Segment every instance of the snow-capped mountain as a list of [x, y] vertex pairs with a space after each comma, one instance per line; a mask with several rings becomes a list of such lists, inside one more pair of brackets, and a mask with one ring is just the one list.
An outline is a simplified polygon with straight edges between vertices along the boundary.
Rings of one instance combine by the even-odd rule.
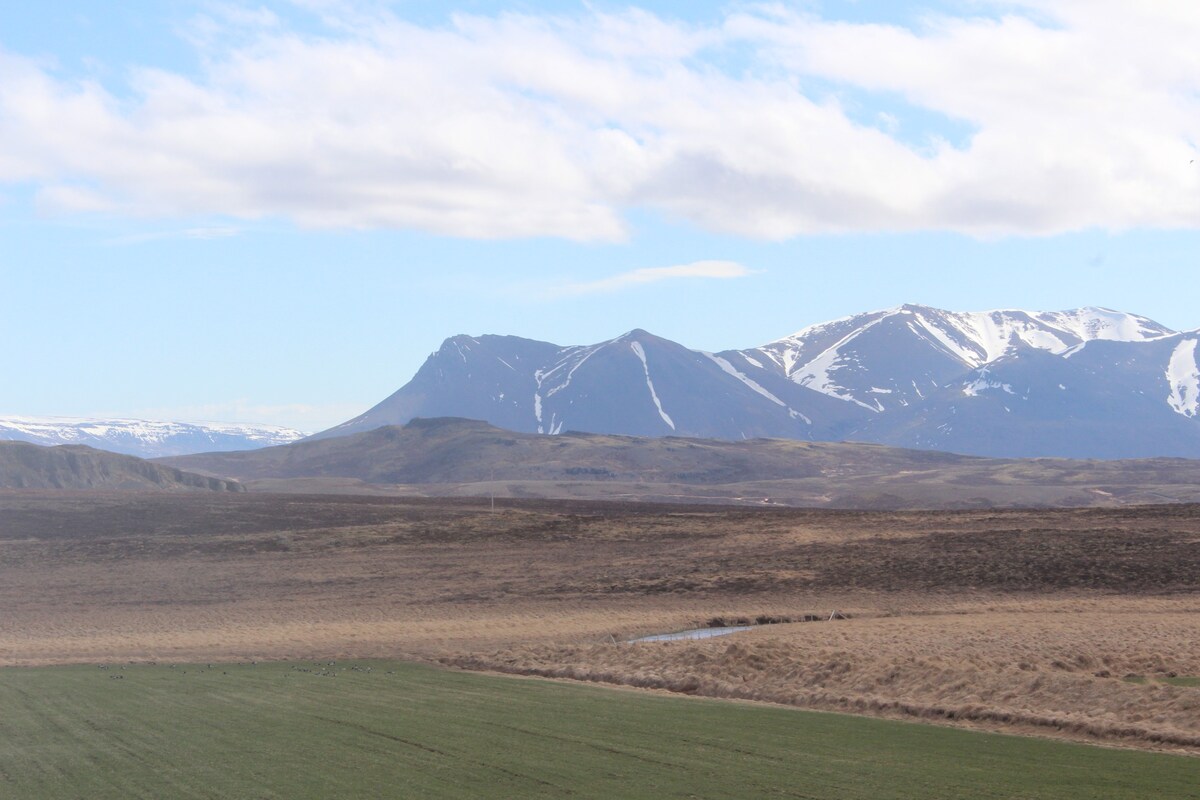
[[1197, 332], [1138, 342], [1092, 341], [1061, 355], [1037, 351], [1002, 357], [940, 387], [925, 403], [872, 419], [854, 434], [860, 440], [989, 456], [1108, 458], [1157, 456], [1200, 457], [1200, 421], [1197, 417], [1197, 396], [1200, 392], [1200, 368], [1196, 360]]
[[453, 337], [431, 356], [407, 385], [361, 416], [317, 436], [324, 437], [358, 432], [419, 417], [456, 416], [482, 420], [511, 430], [555, 434], [570, 430], [650, 436], [676, 435], [732, 439], [770, 437], [816, 440], [850, 439], [986, 455], [1025, 456], [1130, 457], [1169, 455], [1200, 457], [1200, 368], [1196, 333], [1178, 333], [1143, 317], [1098, 307], [1059, 312], [1008, 310], [964, 313], [907, 305], [818, 324], [757, 348], [705, 354], [638, 329], [595, 345], [566, 347], [508, 336]]
[[758, 437], [822, 439], [847, 418], [844, 404], [776, 375], [763, 375], [761, 382], [746, 375], [722, 356], [695, 351], [639, 329], [600, 344], [566, 347], [507, 336], [453, 337], [431, 356], [408, 384], [360, 417], [317, 435], [321, 438], [365, 431], [384, 425], [403, 424], [416, 417], [451, 416], [482, 420], [507, 429], [532, 433], [556, 434], [569, 430], [649, 436], [676, 435], [734, 439]]
[[980, 312], [952, 312], [915, 305], [906, 305], [892, 309], [862, 314], [809, 327], [776, 342], [740, 353], [801, 385], [852, 404], [875, 414], [920, 403], [927, 394], [968, 371], [1023, 351], [1041, 350], [1060, 355], [1095, 339], [1141, 343], [1168, 335], [1174, 332], [1144, 317], [1104, 309], [1088, 308], [1062, 312], [1030, 312], [1015, 310]]
[[0, 416], [0, 441], [20, 441], [43, 445], [84, 445], [108, 451], [148, 458], [204, 452], [244, 450], [293, 442], [303, 437], [305, 433], [287, 428], [275, 426], [227, 423], [189, 423], [118, 419], [96, 419], [16, 416]]

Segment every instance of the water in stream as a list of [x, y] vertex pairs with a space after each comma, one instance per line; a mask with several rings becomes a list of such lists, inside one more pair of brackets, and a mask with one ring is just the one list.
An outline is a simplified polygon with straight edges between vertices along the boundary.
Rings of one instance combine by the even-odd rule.
[[749, 630], [752, 626], [731, 626], [729, 627], [721, 627], [703, 628], [670, 633], [658, 634], [634, 639], [629, 643], [654, 642], [705, 639], [735, 633], [740, 631]]

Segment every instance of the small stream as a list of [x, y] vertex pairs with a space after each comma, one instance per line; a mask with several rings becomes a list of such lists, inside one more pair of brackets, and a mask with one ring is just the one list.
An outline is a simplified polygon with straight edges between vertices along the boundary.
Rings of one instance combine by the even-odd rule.
[[750, 629], [755, 626], [741, 626], [717, 627], [693, 629], [671, 633], [657, 634], [630, 640], [630, 643], [655, 642], [682, 640], [693, 640], [704, 639], [726, 635]]

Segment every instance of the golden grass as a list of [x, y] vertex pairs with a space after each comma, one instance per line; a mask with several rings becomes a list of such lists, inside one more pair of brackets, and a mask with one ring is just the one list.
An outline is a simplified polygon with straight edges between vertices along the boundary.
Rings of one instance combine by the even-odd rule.
[[[718, 639], [657, 643], [523, 646], [491, 653], [446, 657], [446, 663], [513, 673], [569, 678], [706, 695], [783, 703], [811, 708], [969, 722], [1135, 744], [1172, 746], [1200, 752], [1200, 689], [1166, 684], [1166, 676], [1200, 675], [1200, 612], [1193, 601], [1130, 602], [1114, 599], [1028, 603], [996, 611], [961, 609], [958, 613], [768, 626]], [[1122, 680], [1130, 674], [1149, 678], [1144, 686]]]
[[[636, 506], [588, 503], [524, 503], [492, 514], [478, 501], [288, 496], [79, 495], [0, 492], [0, 665], [112, 661], [200, 661], [324, 657], [406, 657], [516, 673], [546, 675], [874, 714], [909, 716], [1134, 744], [1200, 749], [1200, 687], [1166, 684], [1168, 676], [1200, 676], [1200, 508], [1188, 507], [1042, 512], [875, 513]], [[764, 627], [726, 639], [651, 645], [613, 645], [611, 640], [702, 625], [712, 617], [827, 615], [836, 609], [851, 619]]]

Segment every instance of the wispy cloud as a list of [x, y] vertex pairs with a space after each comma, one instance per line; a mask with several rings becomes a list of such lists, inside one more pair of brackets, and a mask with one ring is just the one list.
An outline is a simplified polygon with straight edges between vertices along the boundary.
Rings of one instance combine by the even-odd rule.
[[208, 240], [228, 238], [241, 234], [241, 229], [234, 227], [200, 227], [177, 230], [149, 232], [122, 236], [106, 240], [104, 244], [111, 246], [126, 246], [158, 241], [179, 239], [190, 240]]
[[555, 298], [613, 292], [630, 287], [671, 280], [702, 279], [729, 279], [745, 277], [755, 273], [739, 263], [728, 261], [706, 260], [680, 265], [637, 269], [594, 281], [565, 283], [546, 289], [541, 295], [546, 298]]

